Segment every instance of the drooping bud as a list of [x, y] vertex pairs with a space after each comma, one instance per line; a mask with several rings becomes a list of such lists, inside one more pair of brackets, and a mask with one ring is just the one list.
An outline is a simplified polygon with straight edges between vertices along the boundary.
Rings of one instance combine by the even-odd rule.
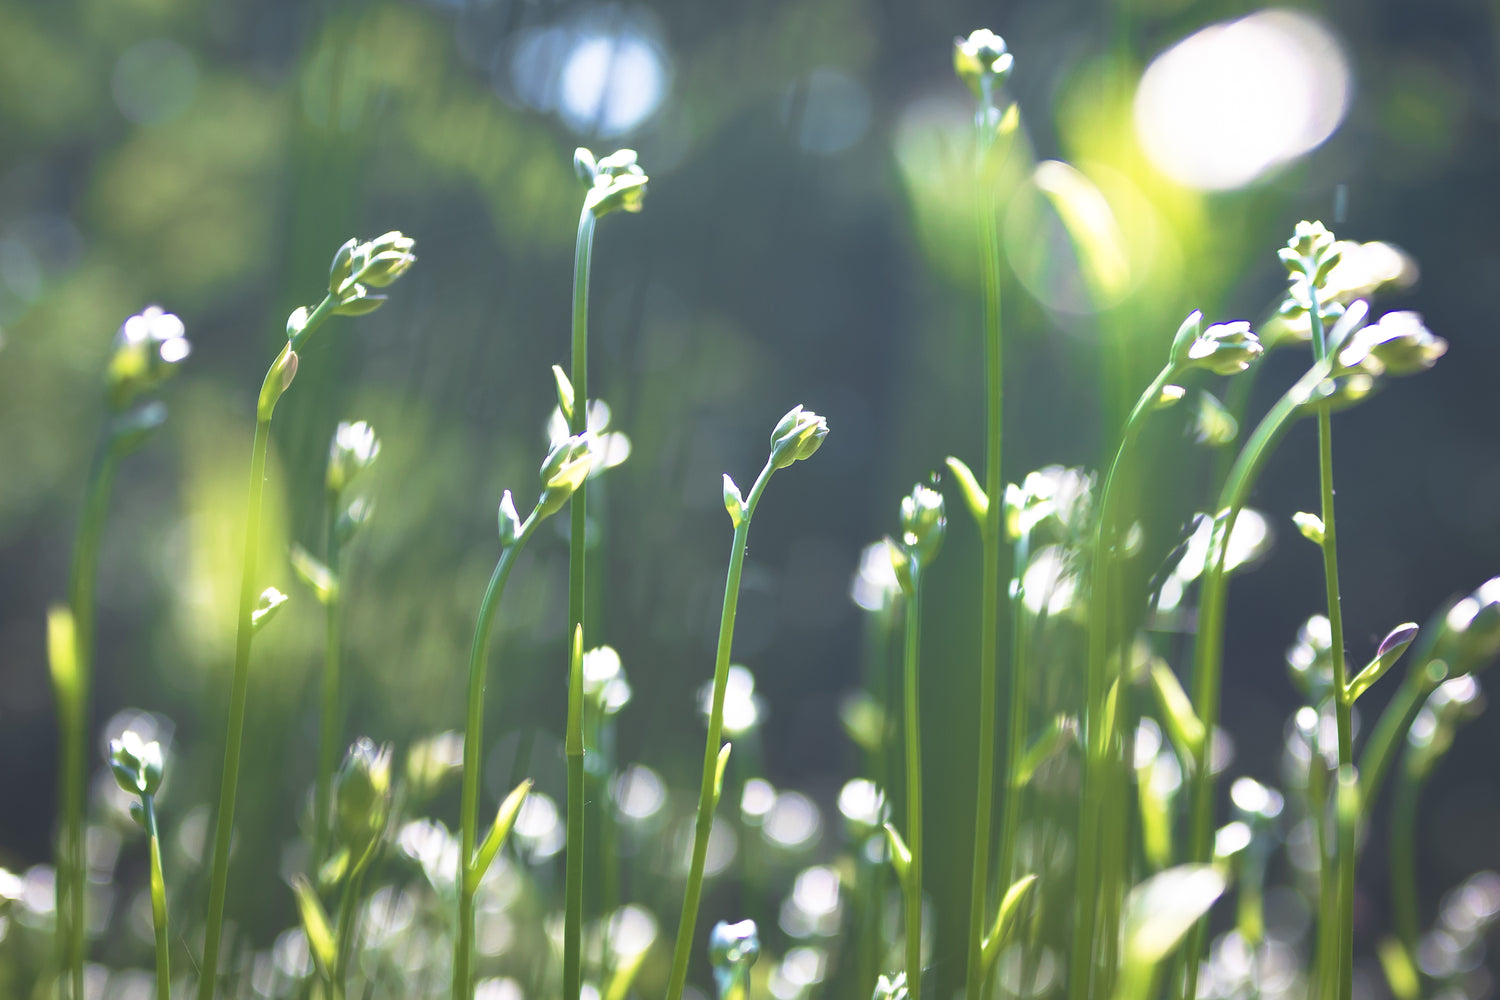
[[1180, 369], [1200, 367], [1219, 375], [1232, 375], [1245, 371], [1260, 357], [1264, 349], [1246, 321], [1213, 325], [1188, 339], [1180, 332], [1174, 344], [1173, 363]]
[[938, 492], [918, 483], [910, 495], [902, 499], [900, 516], [902, 532], [902, 542], [909, 555], [925, 567], [936, 554], [941, 545], [946, 527], [946, 522], [943, 497]]
[[797, 405], [778, 422], [771, 437], [771, 463], [777, 470], [788, 467], [797, 461], [810, 457], [821, 445], [828, 432], [826, 419]]
[[1429, 369], [1445, 354], [1448, 346], [1445, 340], [1434, 335], [1425, 326], [1419, 313], [1408, 311], [1386, 313], [1376, 323], [1351, 332], [1338, 352], [1338, 365], [1347, 370], [1376, 368], [1372, 374], [1407, 375]]
[[107, 390], [110, 406], [116, 412], [123, 412], [142, 395], [153, 390], [173, 374], [190, 353], [190, 344], [186, 338], [184, 325], [178, 317], [154, 305], [125, 320], [117, 333], [106, 371]]
[[[617, 210], [639, 213], [642, 209], [648, 177], [637, 162], [637, 153], [632, 149], [621, 149], [596, 161], [590, 189], [585, 198], [585, 206], [597, 219]], [[579, 155], [575, 153], [575, 170], [579, 163]]]
[[347, 848], [356, 859], [381, 835], [385, 827], [390, 805], [392, 748], [390, 744], [376, 745], [370, 738], [363, 737], [351, 746], [335, 779], [335, 831], [341, 846]]
[[750, 987], [750, 971], [760, 953], [758, 930], [754, 921], [748, 919], [732, 924], [721, 921], [714, 926], [709, 939], [709, 951], [719, 1000], [748, 1000]]
[[373, 430], [366, 421], [346, 422], [341, 420], [331, 441], [326, 474], [326, 488], [329, 494], [339, 495], [346, 489], [356, 475], [372, 465], [380, 453], [380, 443]]
[[154, 795], [160, 787], [164, 766], [162, 749], [158, 741], [144, 741], [135, 730], [128, 730], [118, 739], [111, 740], [109, 745], [111, 769], [120, 788], [135, 796]]
[[974, 30], [967, 38], [954, 38], [954, 68], [956, 74], [978, 98], [992, 97], [997, 89], [1012, 74], [1014, 59], [1003, 38], [987, 28]]

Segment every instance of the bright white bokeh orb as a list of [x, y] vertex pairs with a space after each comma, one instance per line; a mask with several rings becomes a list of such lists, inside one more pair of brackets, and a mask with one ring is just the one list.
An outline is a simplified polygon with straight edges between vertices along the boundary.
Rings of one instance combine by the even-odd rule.
[[1336, 130], [1347, 110], [1351, 94], [1350, 67], [1335, 37], [1317, 19], [1289, 10], [1264, 10], [1238, 20], [1207, 26], [1162, 53], [1147, 67], [1135, 96], [1134, 114], [1138, 136], [1148, 157], [1161, 171], [1184, 185], [1203, 190], [1227, 190], [1247, 186], [1273, 169], [1316, 148]]

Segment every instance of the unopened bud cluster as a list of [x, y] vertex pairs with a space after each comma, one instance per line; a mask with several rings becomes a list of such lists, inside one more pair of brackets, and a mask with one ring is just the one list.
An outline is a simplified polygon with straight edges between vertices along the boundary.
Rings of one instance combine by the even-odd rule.
[[380, 441], [368, 423], [364, 421], [340, 422], [331, 441], [326, 478], [326, 488], [329, 493], [336, 496], [342, 494], [358, 474], [372, 466], [380, 451]]
[[330, 267], [328, 290], [337, 302], [334, 312], [340, 315], [362, 315], [373, 311], [385, 302], [385, 296], [371, 293], [370, 289], [387, 287], [408, 271], [417, 258], [413, 255], [414, 240], [397, 231], [391, 231], [364, 243], [352, 238], [339, 248]]
[[1172, 350], [1172, 365], [1183, 372], [1193, 368], [1203, 368], [1215, 374], [1227, 376], [1245, 372], [1262, 354], [1265, 349], [1247, 322], [1241, 321], [1213, 325], [1204, 330], [1202, 326], [1202, 313], [1195, 311], [1181, 325], [1174, 339]]
[[829, 431], [826, 419], [797, 405], [778, 422], [771, 436], [771, 463], [775, 469], [786, 468], [798, 461], [808, 458], [818, 450]]
[[622, 149], [596, 160], [591, 150], [581, 147], [575, 151], [575, 171], [588, 189], [585, 198], [585, 208], [598, 218], [617, 210], [640, 213], [649, 177], [638, 164], [636, 150]]
[[127, 730], [121, 737], [110, 741], [110, 767], [119, 786], [125, 791], [136, 796], [150, 796], [157, 792], [162, 781], [164, 764], [162, 749], [158, 741], [145, 741], [135, 730]]
[[392, 747], [388, 744], [378, 746], [369, 738], [361, 738], [351, 746], [335, 779], [334, 826], [339, 845], [356, 857], [364, 853], [383, 834], [388, 816], [391, 793], [391, 769]]
[[750, 972], [761, 951], [757, 926], [754, 921], [748, 919], [736, 923], [718, 922], [709, 937], [709, 951], [719, 1000], [749, 1000]]
[[191, 352], [182, 320], [154, 305], [125, 320], [117, 333], [106, 371], [107, 390], [110, 406], [118, 414], [128, 409], [143, 395], [151, 392], [172, 375]]
[[[588, 477], [593, 463], [591, 434], [585, 433], [568, 437], [554, 445], [545, 460], [540, 471], [543, 488], [537, 509], [539, 516], [547, 517], [561, 509]], [[502, 537], [507, 532], [502, 523]], [[507, 519], [502, 509], [502, 522]], [[513, 504], [510, 516], [515, 517]]]
[[954, 38], [954, 68], [957, 75], [979, 98], [992, 100], [994, 94], [1010, 75], [1013, 69], [1014, 57], [1008, 50], [1004, 39], [989, 29], [977, 29], [966, 38]]
[[941, 545], [946, 527], [944, 500], [939, 492], [919, 483], [914, 487], [913, 492], [902, 500], [900, 513], [901, 535], [899, 543], [888, 542], [892, 564], [898, 581], [904, 594], [908, 597], [914, 596], [917, 572], [926, 567], [936, 555]]

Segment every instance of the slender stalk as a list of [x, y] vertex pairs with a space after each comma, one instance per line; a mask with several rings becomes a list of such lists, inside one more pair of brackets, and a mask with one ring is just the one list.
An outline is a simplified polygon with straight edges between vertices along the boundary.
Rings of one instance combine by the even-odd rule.
[[[990, 114], [995, 108], [994, 78], [988, 73], [981, 77], [981, 98], [976, 120], [976, 216], [982, 263], [986, 408], [985, 491], [988, 502], [982, 538], [982, 563], [979, 718], [971, 899], [964, 996], [978, 999], [981, 994], [983, 936], [988, 908], [988, 881], [996, 741], [996, 724], [1003, 491], [1001, 468], [1003, 433], [1003, 373], [999, 242], [994, 191], [988, 171], [996, 133]], [[1024, 678], [1012, 672], [1012, 698], [1024, 697]], [[1012, 777], [1016, 762], [1007, 757], [1007, 774]], [[1011, 799], [1011, 786], [1004, 787], [1007, 799]], [[913, 1000], [922, 1000], [913, 988]]]
[[[1209, 767], [1213, 733], [1218, 724], [1225, 615], [1229, 577], [1226, 568], [1229, 545], [1235, 521], [1271, 452], [1311, 398], [1312, 391], [1332, 370], [1327, 361], [1319, 361], [1281, 397], [1256, 427], [1230, 470], [1219, 499], [1215, 531], [1201, 585], [1198, 631], [1195, 644], [1192, 698], [1196, 714], [1203, 725], [1205, 740], [1192, 764], [1190, 783], [1190, 822], [1188, 860], [1206, 863], [1211, 859], [1215, 779]], [[1196, 995], [1199, 956], [1203, 948], [1204, 924], [1201, 920], [1191, 933], [1183, 953], [1185, 966], [1179, 997], [1189, 1000]]]
[[142, 815], [148, 839], [150, 859], [150, 886], [156, 953], [156, 1000], [170, 1000], [170, 981], [169, 930], [166, 891], [161, 856], [159, 830], [153, 794], [143, 794], [141, 798]]
[[1121, 470], [1134, 458], [1135, 445], [1146, 414], [1176, 372], [1174, 365], [1165, 366], [1137, 401], [1124, 426], [1121, 441], [1102, 487], [1099, 510], [1095, 525], [1090, 571], [1091, 577], [1085, 722], [1085, 763], [1080, 817], [1076, 891], [1078, 911], [1069, 978], [1069, 998], [1082, 1000], [1090, 995], [1099, 900], [1109, 888], [1098, 885], [1101, 825], [1111, 777], [1105, 773], [1108, 750], [1108, 723], [1104, 719], [1112, 622], [1110, 590], [1113, 576]]
[[[321, 697], [320, 743], [314, 805], [315, 823], [314, 865], [320, 865], [326, 860], [330, 833], [330, 822], [332, 777], [338, 765], [342, 739], [340, 625], [340, 609], [342, 586], [334, 586], [325, 607], [325, 650]], [[330, 491], [327, 497], [326, 565], [336, 581], [340, 579], [338, 563], [340, 553], [336, 529], [338, 514], [338, 493]]]
[[[1353, 767], [1352, 734], [1352, 707], [1348, 694], [1337, 555], [1334, 496], [1332, 477], [1331, 417], [1327, 408], [1320, 408], [1317, 413], [1321, 515], [1323, 523], [1322, 549], [1327, 607], [1330, 629], [1339, 768]], [[1345, 837], [1341, 830], [1335, 863], [1338, 874], [1339, 979], [1337, 992], [1340, 1000], [1349, 1000], [1352, 989], [1352, 944], [1354, 857], [1343, 852]], [[1325, 361], [1329, 351], [1321, 315], [1316, 282], [1309, 281], [1310, 315], [1316, 360]]]
[[486, 653], [495, 614], [506, 583], [518, 555], [541, 521], [535, 509], [522, 524], [514, 544], [502, 550], [481, 602], [470, 654], [462, 786], [460, 829], [461, 851], [458, 878], [458, 917], [453, 964], [452, 1000], [469, 1000], [472, 994], [472, 959], [474, 939], [474, 900], [479, 881], [471, 876], [476, 850], [484, 703], [486, 688]]
[[[1021, 791], [1018, 778], [1019, 763], [1024, 754], [1027, 734], [1027, 697], [1030, 685], [1029, 674], [1030, 637], [1028, 631], [1028, 615], [1024, 601], [1024, 573], [1029, 560], [1030, 536], [1024, 532], [1014, 545], [1014, 563], [1010, 587], [1011, 599], [1011, 687], [1003, 788], [1006, 798], [1002, 812], [1000, 848], [996, 869], [997, 881], [1002, 888], [1008, 886], [1013, 877], [1014, 857], [1019, 828]], [[985, 996], [989, 995], [989, 983], [985, 982]]]
[[680, 1000], [685, 986], [703, 880], [703, 875], [715, 804], [714, 785], [723, 727], [723, 713], [742, 569], [749, 529], [754, 511], [774, 471], [774, 467], [769, 460], [756, 480], [745, 502], [744, 514], [735, 528], [726, 580], [717, 647], [712, 701], [707, 734], [693, 849], [674, 950], [666, 1000]]
[[[572, 751], [573, 701], [581, 698], [581, 676], [570, 667], [568, 774], [568, 795], [563, 976], [563, 1000], [579, 1000], [582, 983], [582, 912], [584, 833], [583, 755], [581, 729], [578, 735], [576, 761]], [[570, 434], [584, 434], [588, 421], [587, 314], [593, 240], [596, 218], [587, 205], [581, 211], [575, 250], [574, 291], [572, 310], [572, 353], [570, 378], [574, 389], [574, 403], [570, 421]], [[584, 629], [586, 586], [586, 480], [574, 492], [570, 502], [568, 635]]]
[[1400, 687], [1382, 713], [1364, 747], [1359, 768], [1366, 819], [1369, 807], [1377, 800], [1385, 776], [1394, 758], [1399, 744], [1426, 700], [1447, 677], [1447, 667], [1443, 662], [1432, 660], [1430, 652], [1412, 665]]
[[345, 880], [340, 902], [337, 930], [336, 966], [333, 972], [333, 988], [336, 997], [344, 997], [347, 991], [348, 968], [354, 953], [354, 932], [359, 901], [365, 875], [380, 845], [381, 837], [376, 837], [350, 871]]
[[275, 404], [295, 373], [295, 351], [333, 311], [337, 304], [330, 294], [308, 316], [301, 330], [291, 338], [267, 373], [258, 399], [256, 428], [252, 448], [241, 583], [238, 610], [234, 669], [232, 678], [220, 796], [217, 814], [210, 892], [203, 957], [198, 987], [198, 1000], [213, 1000], [216, 991], [224, 909], [227, 893], [228, 872], [249, 679], [249, 661], [253, 631], [252, 616], [256, 600], [257, 563], [260, 547], [261, 510], [269, 435]]
[[575, 626], [571, 648], [569, 679], [567, 730], [565, 740], [565, 752], [567, 767], [567, 787], [565, 891], [565, 922], [564, 997], [576, 997], [581, 987], [581, 942], [583, 915], [583, 872], [585, 836], [585, 754], [583, 737], [582, 624]]
[[85, 812], [88, 745], [88, 715], [92, 675], [97, 569], [107, 510], [119, 458], [118, 452], [107, 439], [101, 443], [89, 473], [75, 547], [69, 587], [69, 603], [74, 624], [75, 650], [75, 687], [70, 691], [57, 692], [61, 746], [60, 789], [63, 817], [58, 839], [56, 895], [57, 929], [57, 955], [61, 982], [74, 1000], [83, 1000], [83, 966], [87, 925], [86, 902]]
[[910, 569], [912, 588], [907, 607], [904, 647], [904, 728], [906, 755], [907, 813], [907, 844], [911, 855], [905, 888], [906, 979], [910, 997], [921, 997], [922, 949], [922, 789], [919, 685], [921, 570], [914, 558]]
[[1415, 857], [1416, 817], [1420, 790], [1425, 774], [1420, 762], [1421, 754], [1408, 744], [1403, 757], [1402, 764], [1393, 791], [1390, 818], [1390, 893], [1393, 918], [1398, 938], [1412, 968], [1420, 969], [1418, 954], [1420, 931]]

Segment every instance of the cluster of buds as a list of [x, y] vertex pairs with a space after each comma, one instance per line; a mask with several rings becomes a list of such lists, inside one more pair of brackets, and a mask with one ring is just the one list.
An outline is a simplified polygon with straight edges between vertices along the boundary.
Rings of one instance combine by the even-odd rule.
[[1296, 640], [1286, 651], [1285, 659], [1293, 680], [1314, 704], [1320, 703], [1333, 689], [1331, 621], [1323, 614], [1313, 614], [1299, 629]]
[[369, 291], [389, 286], [408, 271], [417, 258], [413, 255], [414, 240], [397, 231], [392, 231], [363, 243], [351, 238], [339, 248], [331, 264], [328, 291], [337, 303], [333, 311], [340, 315], [357, 316], [372, 312], [384, 303], [386, 297]]
[[1081, 541], [1092, 524], [1094, 476], [1085, 469], [1051, 465], [1027, 474], [1021, 485], [1007, 484], [1003, 500], [1003, 515], [1007, 536], [1012, 542], [1031, 535], [1044, 528], [1059, 541]]
[[632, 691], [627, 679], [620, 656], [614, 648], [606, 645], [584, 652], [582, 658], [583, 693], [600, 716], [614, 716], [631, 701]]
[[[1396, 311], [1385, 314], [1373, 324], [1366, 326], [1341, 322], [1335, 329], [1341, 332], [1347, 326], [1354, 327], [1337, 341], [1336, 355], [1337, 369], [1343, 372], [1363, 372], [1373, 376], [1387, 375], [1402, 376], [1417, 373], [1431, 368], [1447, 351], [1447, 342], [1431, 333], [1426, 327], [1419, 313], [1408, 311]], [[1356, 316], [1362, 319], [1364, 314], [1364, 302], [1358, 302], [1345, 313], [1345, 318]]]
[[888, 977], [882, 974], [878, 978], [873, 994], [873, 1000], [908, 1000], [909, 993], [907, 985], [905, 973], [901, 972], [892, 977]]
[[797, 405], [778, 422], [771, 436], [771, 463], [775, 469], [784, 469], [797, 461], [807, 459], [818, 450], [829, 431], [826, 419]]
[[1213, 325], [1203, 329], [1201, 312], [1193, 311], [1181, 325], [1174, 338], [1170, 361], [1176, 371], [1186, 371], [1195, 368], [1202, 368], [1218, 375], [1228, 376], [1244, 372], [1260, 357], [1265, 349], [1247, 322], [1239, 321]]
[[[588, 477], [594, 463], [592, 434], [584, 433], [566, 438], [552, 447], [541, 468], [542, 493], [537, 506], [537, 515], [542, 518], [550, 516], [561, 509]], [[508, 492], [501, 505], [501, 540], [507, 545], [519, 535], [520, 524], [512, 501], [507, 512]]]
[[135, 796], [155, 795], [162, 781], [164, 764], [162, 749], [158, 741], [145, 741], [135, 730], [127, 730], [121, 737], [110, 741], [110, 766], [120, 788]]
[[748, 919], [733, 924], [721, 921], [714, 926], [709, 939], [709, 951], [719, 1000], [748, 1000], [750, 993], [750, 971], [760, 954], [758, 929], [754, 921]]
[[125, 320], [117, 333], [106, 371], [107, 392], [111, 409], [117, 414], [123, 414], [143, 395], [154, 390], [173, 374], [191, 352], [182, 320], [154, 305]]
[[586, 186], [585, 207], [596, 219], [617, 210], [641, 212], [648, 178], [637, 162], [637, 152], [632, 149], [622, 149], [597, 160], [588, 148], [580, 147], [575, 152], [574, 160], [575, 170], [579, 178]]
[[375, 433], [366, 421], [346, 422], [340, 421], [331, 442], [326, 477], [326, 488], [329, 495], [338, 496], [345, 491], [357, 475], [371, 466], [379, 455], [381, 444]]
[[900, 512], [901, 534], [899, 543], [892, 541], [887, 543], [896, 577], [904, 594], [909, 598], [914, 597], [917, 573], [928, 566], [940, 548], [946, 529], [944, 500], [939, 492], [919, 483], [910, 495], [902, 499]]
[[989, 103], [993, 103], [993, 95], [1008, 78], [1013, 70], [1014, 59], [1003, 38], [990, 30], [981, 28], [974, 31], [966, 38], [954, 38], [954, 68], [957, 75], [977, 97]]
[[392, 749], [390, 743], [378, 746], [370, 739], [362, 737], [350, 747], [335, 779], [334, 798], [334, 829], [338, 844], [355, 861], [365, 855], [383, 835], [388, 818], [391, 798], [391, 771]]
[[1451, 676], [1468, 675], [1488, 665], [1500, 652], [1500, 576], [1485, 582], [1471, 594], [1454, 604], [1444, 616], [1440, 632], [1432, 651], [1432, 657], [1447, 664]]

